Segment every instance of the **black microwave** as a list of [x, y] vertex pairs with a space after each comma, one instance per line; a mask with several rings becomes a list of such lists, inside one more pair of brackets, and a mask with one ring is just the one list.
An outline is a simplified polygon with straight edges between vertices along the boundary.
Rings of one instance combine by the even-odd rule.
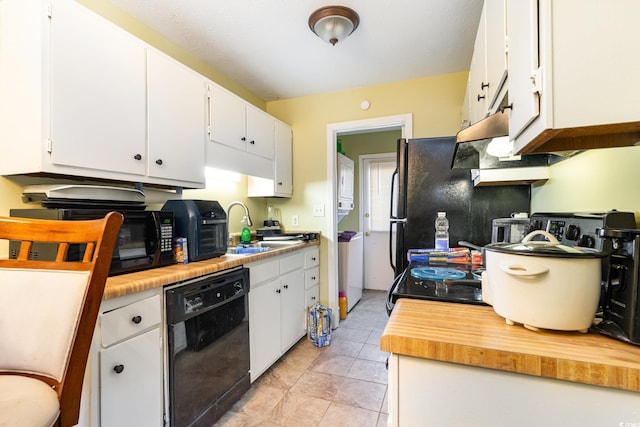
[[[116, 275], [174, 264], [174, 238], [175, 220], [172, 212], [137, 210], [127, 210], [113, 209], [123, 214], [124, 220], [119, 232], [118, 239], [113, 253], [109, 276]], [[56, 209], [10, 209], [10, 216], [17, 217], [40, 219], [67, 220], [82, 220], [102, 218], [111, 209], [87, 209], [60, 208]], [[57, 249], [55, 244], [39, 243], [34, 243], [30, 254], [30, 258], [45, 260], [54, 259]], [[84, 251], [84, 245], [71, 245], [67, 255], [68, 260], [80, 260]], [[9, 242], [9, 258], [16, 258], [19, 249], [18, 242]]]

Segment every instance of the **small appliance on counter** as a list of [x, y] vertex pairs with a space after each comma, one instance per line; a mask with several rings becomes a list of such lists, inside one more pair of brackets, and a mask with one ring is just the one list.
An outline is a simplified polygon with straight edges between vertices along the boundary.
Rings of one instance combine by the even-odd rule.
[[521, 241], [528, 233], [530, 220], [527, 215], [527, 213], [514, 213], [508, 218], [497, 218], [492, 220], [492, 232], [491, 243], [516, 243]]
[[[103, 218], [108, 212], [117, 211], [123, 214], [124, 218], [113, 253], [109, 274], [110, 276], [170, 265], [174, 263], [173, 246], [174, 218], [172, 213], [166, 212], [145, 210], [145, 196], [141, 191], [122, 187], [114, 187], [94, 185], [61, 185], [36, 185], [24, 187], [22, 198], [23, 202], [39, 204], [44, 208], [10, 209], [10, 216], [40, 219], [71, 220], [82, 220]], [[55, 245], [35, 242], [30, 255], [42, 259], [53, 259], [57, 253]], [[79, 260], [83, 252], [81, 245], [70, 245], [67, 256], [68, 260]], [[16, 258], [18, 242], [9, 242], [9, 256]]]
[[609, 265], [607, 284], [604, 301], [603, 320], [597, 325], [596, 329], [603, 334], [631, 344], [640, 345], [640, 229], [599, 229], [598, 234], [604, 241], [609, 243], [612, 248]]
[[199, 261], [222, 256], [227, 252], [228, 225], [226, 212], [217, 201], [184, 199], [172, 199], [166, 201], [161, 210], [174, 212], [175, 220], [175, 236], [187, 238], [189, 261]]
[[281, 224], [280, 215], [280, 210], [268, 205], [267, 212], [268, 219], [263, 222], [263, 227], [261, 227], [256, 230], [256, 235], [260, 241], [260, 237], [281, 235], [283, 231]]

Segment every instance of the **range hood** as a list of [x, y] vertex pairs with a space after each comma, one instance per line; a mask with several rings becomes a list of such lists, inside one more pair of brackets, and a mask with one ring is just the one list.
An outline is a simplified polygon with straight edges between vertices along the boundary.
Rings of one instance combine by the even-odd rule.
[[460, 131], [456, 136], [456, 145], [451, 165], [452, 169], [471, 169], [472, 177], [475, 186], [484, 185], [528, 184], [548, 178], [547, 167], [566, 158], [552, 153], [546, 153], [522, 155], [507, 155], [503, 157], [489, 154], [490, 149], [489, 144], [500, 139], [508, 140], [509, 126], [508, 113], [500, 108], [497, 112]]

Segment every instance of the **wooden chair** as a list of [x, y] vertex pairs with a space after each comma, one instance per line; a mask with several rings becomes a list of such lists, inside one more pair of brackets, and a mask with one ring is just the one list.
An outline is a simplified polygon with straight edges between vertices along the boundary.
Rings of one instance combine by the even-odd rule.
[[[115, 244], [123, 218], [120, 213], [111, 212], [102, 219], [81, 221], [58, 221], [0, 217], [0, 239], [22, 242], [16, 259], [0, 259], [0, 426], [69, 426], [78, 424], [81, 392], [91, 342]], [[58, 247], [56, 260], [51, 261], [28, 259], [33, 242], [48, 242]], [[69, 245], [86, 244], [82, 261], [66, 261]]]

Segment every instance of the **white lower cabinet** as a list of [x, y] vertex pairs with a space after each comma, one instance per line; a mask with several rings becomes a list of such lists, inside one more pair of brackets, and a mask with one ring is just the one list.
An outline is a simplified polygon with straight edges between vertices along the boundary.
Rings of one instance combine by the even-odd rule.
[[164, 425], [163, 396], [162, 340], [161, 336], [162, 306], [161, 290], [157, 289], [108, 300], [102, 303], [92, 345], [90, 358], [91, 404], [91, 426], [110, 427], [143, 426], [156, 427]]
[[305, 269], [304, 251], [297, 251], [292, 253], [272, 258], [263, 262], [248, 264], [250, 272], [251, 289], [249, 295], [249, 313], [251, 360], [251, 381], [253, 382], [299, 340], [306, 332]]

